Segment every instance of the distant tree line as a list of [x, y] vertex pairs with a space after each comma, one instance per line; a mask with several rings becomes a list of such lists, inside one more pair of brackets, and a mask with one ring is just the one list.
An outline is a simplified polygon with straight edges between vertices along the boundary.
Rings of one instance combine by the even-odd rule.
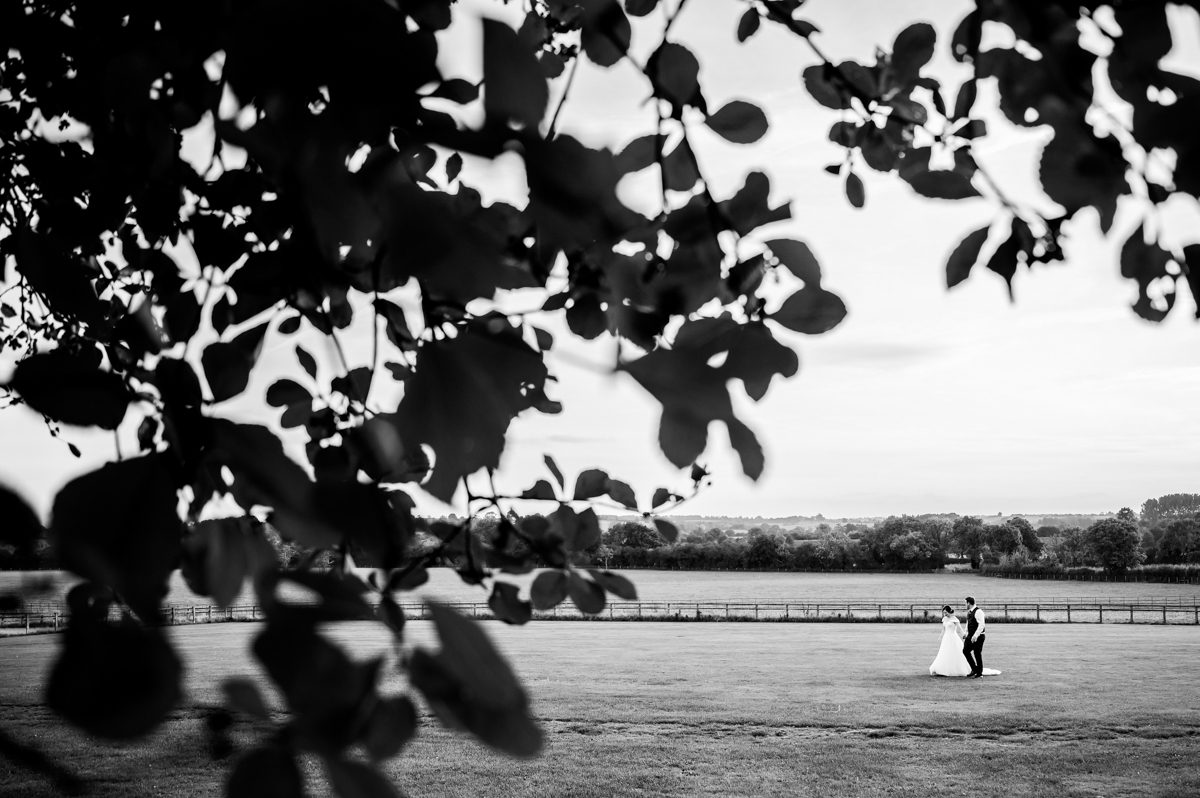
[[[872, 525], [820, 523], [816, 528], [785, 528], [769, 522], [743, 530], [684, 525], [680, 536], [668, 541], [656, 526], [636, 519], [614, 522], [592, 545], [571, 555], [579, 566], [681, 570], [888, 571], [937, 570], [949, 564], [991, 571], [1051, 574], [1091, 568], [1115, 574], [1137, 568], [1174, 573], [1154, 566], [1200, 565], [1200, 494], [1172, 494], [1144, 501], [1140, 514], [1124, 507], [1115, 517], [1099, 520], [1086, 527], [1033, 526], [1020, 516], [995, 525], [973, 516], [960, 516], [953, 521], [925, 516], [894, 516]], [[500, 548], [515, 562], [528, 562], [526, 537], [507, 533], [518, 526], [547, 526], [549, 520], [538, 514], [519, 516], [510, 512], [507, 516], [485, 515], [471, 520], [471, 535], [460, 545], [448, 548], [436, 532], [438, 523], [458, 524], [462, 519], [426, 521], [414, 537], [414, 555], [434, 554], [436, 563], [463, 570]], [[0, 570], [38, 570], [58, 567], [43, 536], [24, 546], [0, 546]], [[327, 550], [309, 550], [283, 539], [267, 526], [267, 536], [283, 568], [332, 566], [337, 558]], [[525, 568], [562, 566], [538, 555]]]

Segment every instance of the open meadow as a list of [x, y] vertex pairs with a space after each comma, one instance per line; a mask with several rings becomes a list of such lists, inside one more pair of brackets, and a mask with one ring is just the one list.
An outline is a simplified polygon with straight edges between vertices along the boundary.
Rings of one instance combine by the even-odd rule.
[[[1200, 672], [1200, 632], [1188, 626], [1007, 625], [991, 630], [984, 658], [1003, 675], [977, 680], [932, 678], [926, 674], [941, 628], [934, 624], [823, 624], [535, 623], [519, 629], [488, 621], [484, 627], [515, 664], [548, 737], [545, 754], [534, 761], [507, 760], [426, 720], [416, 741], [388, 766], [394, 781], [408, 796], [669, 796], [786, 795], [809, 796], [1185, 796], [1200, 794]], [[146, 747], [104, 746], [62, 729], [39, 703], [39, 685], [58, 643], [55, 634], [0, 640], [0, 726], [93, 780], [94, 794], [109, 796], [205, 796], [217, 793], [228, 763], [213, 763], [206, 753], [203, 718], [222, 675], [257, 674], [247, 648], [259, 624], [238, 623], [170, 629], [187, 662], [187, 699]], [[338, 625], [331, 632], [359, 658], [385, 652], [388, 640], [375, 624]], [[0, 795], [54, 796], [49, 783], [0, 762]], [[437, 647], [430, 623], [409, 624], [409, 644]], [[234, 736], [245, 745], [263, 731], [243, 720]], [[318, 765], [308, 767], [312, 795], [327, 791]], [[398, 691], [403, 681], [389, 667], [385, 687]]]
[[[1052, 599], [1102, 598], [1114, 601], [1138, 601], [1152, 598], [1191, 601], [1200, 597], [1200, 585], [1175, 583], [1120, 582], [1001, 579], [966, 572], [890, 573], [627, 570], [620, 572], [635, 582], [640, 600], [651, 602], [726, 601], [810, 601], [815, 599], [909, 601], [961, 604], [964, 595], [975, 595], [983, 606], [1041, 598]], [[404, 596], [404, 600], [432, 598], [450, 602], [486, 601], [487, 592], [478, 586], [465, 585], [451, 568], [430, 568], [428, 582]], [[59, 602], [78, 577], [62, 571], [26, 572], [0, 572], [0, 593], [22, 591], [44, 585], [44, 592], [34, 598]], [[194, 595], [177, 571], [172, 575], [165, 604], [207, 604], [207, 599]], [[525, 596], [535, 574], [517, 576], [502, 574], [498, 578], [518, 585]], [[248, 585], [237, 602], [252, 603], [255, 599]], [[358, 569], [365, 576], [369, 569]]]

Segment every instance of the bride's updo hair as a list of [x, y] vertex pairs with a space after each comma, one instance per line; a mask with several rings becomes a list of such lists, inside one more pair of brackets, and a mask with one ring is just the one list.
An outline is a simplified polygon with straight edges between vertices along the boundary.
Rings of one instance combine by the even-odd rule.
[[943, 613], [953, 613], [952, 607], [949, 605], [943, 605], [942, 609]]

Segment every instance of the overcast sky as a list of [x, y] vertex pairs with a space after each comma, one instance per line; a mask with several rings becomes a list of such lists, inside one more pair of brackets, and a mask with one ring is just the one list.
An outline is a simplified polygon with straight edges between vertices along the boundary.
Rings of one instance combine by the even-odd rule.
[[[1169, 492], [1200, 492], [1200, 333], [1190, 298], [1182, 297], [1167, 322], [1151, 326], [1129, 310], [1137, 290], [1119, 276], [1115, 250], [1141, 219], [1142, 206], [1123, 200], [1112, 235], [1104, 240], [1090, 211], [1071, 224], [1067, 262], [1018, 274], [1013, 305], [1000, 278], [982, 270], [952, 292], [945, 289], [944, 262], [957, 241], [996, 216], [996, 204], [983, 198], [954, 203], [922, 200], [896, 177], [867, 174], [867, 207], [856, 211], [843, 199], [840, 181], [821, 170], [843, 156], [824, 136], [836, 116], [807, 99], [799, 73], [816, 59], [796, 40], [765, 27], [748, 45], [737, 45], [733, 32], [744, 4], [725, 0], [689, 4], [672, 35], [702, 55], [701, 81], [711, 109], [733, 98], [753, 99], [765, 107], [773, 129], [758, 145], [739, 148], [702, 131], [696, 134], [718, 196], [728, 196], [754, 168], [770, 174], [774, 201], [792, 200], [793, 221], [766, 229], [764, 238], [797, 237], [809, 243], [823, 265], [825, 286], [843, 296], [851, 313], [838, 329], [821, 337], [790, 336], [801, 357], [801, 374], [785, 384], [775, 382], [763, 402], [739, 404], [767, 450], [767, 471], [756, 484], [743, 477], [721, 426], [713, 426], [704, 462], [713, 473], [713, 485], [679, 512], [766, 517], [822, 513], [829, 517], [928, 512], [1055, 513], [1109, 511]], [[542, 453], [552, 452], [570, 479], [581, 468], [600, 467], [633, 484], [644, 499], [659, 485], [681, 491], [689, 484], [656, 449], [658, 409], [634, 382], [579, 365], [611, 363], [612, 342], [586, 347], [557, 338], [569, 356], [551, 361], [564, 414], [523, 418], [515, 422], [501, 473], [501, 488], [519, 490], [544, 475]], [[867, 59], [911, 20], [930, 20], [941, 34], [933, 74], [948, 75], [948, 103], [963, 75], [946, 55], [945, 40], [967, 6], [956, 2], [810, 0], [806, 13], [824, 31], [817, 39], [830, 57]], [[70, 429], [63, 434], [86, 451], [78, 462], [46, 434], [40, 420], [18, 409], [0, 413], [0, 480], [20, 489], [43, 513], [66, 478], [113, 456], [112, 438]], [[594, 145], [619, 146], [653, 128], [653, 111], [627, 63], [605, 72], [585, 63], [565, 107], [560, 128]], [[1036, 190], [1036, 166], [1042, 134], [1008, 129], [1001, 119], [989, 119], [994, 137], [978, 157], [1021, 200], [1046, 211], [1054, 207]], [[447, 45], [447, 74], [470, 74], [477, 43], [468, 34]], [[265, 387], [267, 375], [297, 370], [287, 341], [274, 345], [253, 385]], [[1182, 204], [1167, 214], [1176, 241], [1197, 229], [1197, 215]], [[466, 180], [489, 180], [495, 196], [504, 196], [509, 182], [502, 169], [467, 171]], [[635, 28], [635, 52], [654, 45], [647, 22]], [[1195, 11], [1179, 18], [1194, 34], [1184, 50], [1195, 54]], [[233, 405], [228, 415], [263, 421], [245, 405]], [[419, 506], [430, 513], [449, 509], [423, 498]], [[641, 187], [622, 186], [632, 204]]]

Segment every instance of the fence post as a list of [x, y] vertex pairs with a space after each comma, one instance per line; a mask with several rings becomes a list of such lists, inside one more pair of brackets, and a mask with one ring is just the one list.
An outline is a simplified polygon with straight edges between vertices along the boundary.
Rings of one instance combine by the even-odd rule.
[[846, 614], [847, 619], [851, 618], [851, 607], [848, 603], [847, 605], [847, 609]]
[[1099, 623], [1103, 625], [1103, 604], [1098, 605], [1099, 617]]
[[913, 605], [910, 605], [910, 622], [914, 620], [915, 616], [915, 610]]
[[1131, 625], [1134, 621], [1134, 608], [1132, 602], [1129, 606], [1130, 621]]
[[1004, 616], [1007, 621], [1009, 617], [1009, 605], [1005, 603], [1004, 608]]
[[1038, 605], [1035, 605], [1036, 611], [1036, 620], [1040, 621], [1040, 604], [1036, 604]]
[[170, 625], [175, 625], [175, 607], [171, 605], [170, 610]]
[[[55, 611], [53, 615], [53, 627], [56, 632], [59, 628], [59, 612]], [[1165, 617], [1165, 611], [1164, 613], [1164, 619]]]
[[1162, 609], [1163, 624], [1167, 624], [1167, 608], [1164, 602]]
[[1071, 605], [1067, 604], [1066, 608], [1067, 612], [1067, 622], [1070, 623], [1071, 621]]
[[881, 604], [877, 604], [877, 618], [881, 620], [882, 618], [882, 606]]

